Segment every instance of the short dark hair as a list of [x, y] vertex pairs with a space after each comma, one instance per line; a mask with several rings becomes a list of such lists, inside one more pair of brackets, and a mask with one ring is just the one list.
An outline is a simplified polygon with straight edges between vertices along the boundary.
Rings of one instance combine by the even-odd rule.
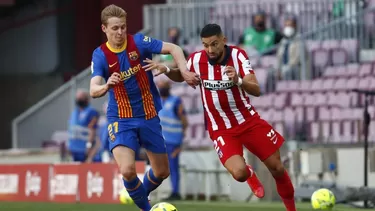
[[201, 38], [205, 38], [213, 36], [220, 36], [222, 35], [222, 31], [220, 26], [217, 24], [208, 24], [206, 25], [205, 25], [201, 31], [202, 32], [200, 34]]

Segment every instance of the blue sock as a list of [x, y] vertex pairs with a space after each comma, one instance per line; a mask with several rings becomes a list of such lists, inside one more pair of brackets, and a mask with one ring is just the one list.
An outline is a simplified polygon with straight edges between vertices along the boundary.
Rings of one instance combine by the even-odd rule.
[[133, 200], [136, 205], [141, 209], [145, 211], [149, 211], [151, 208], [151, 206], [148, 200], [148, 196], [145, 188], [141, 181], [140, 181], [138, 177], [136, 177], [136, 178], [130, 181], [127, 181], [123, 179], [124, 185], [128, 192], [130, 196]]
[[152, 169], [150, 167], [150, 169], [144, 176], [143, 183], [146, 190], [147, 196], [161, 184], [163, 180], [155, 177]]

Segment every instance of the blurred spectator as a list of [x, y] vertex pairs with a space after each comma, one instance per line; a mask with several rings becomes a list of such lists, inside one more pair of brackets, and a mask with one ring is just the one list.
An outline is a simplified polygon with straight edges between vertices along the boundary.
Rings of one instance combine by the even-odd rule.
[[181, 98], [170, 94], [170, 85], [168, 80], [158, 82], [158, 86], [163, 105], [163, 109], [159, 113], [163, 134], [167, 150], [169, 163], [170, 167], [170, 175], [172, 186], [172, 193], [167, 200], [179, 200], [181, 199], [179, 187], [180, 180], [179, 165], [179, 159], [186, 128], [187, 128], [188, 124]]
[[240, 38], [239, 42], [239, 46], [244, 49], [248, 52], [249, 56], [261, 53], [262, 54], [274, 54], [274, 51], [267, 51], [270, 49], [282, 39], [282, 35], [273, 29], [267, 28], [266, 26], [267, 18], [264, 12], [260, 11], [254, 15], [253, 20], [253, 27], [248, 27], [250, 28], [245, 29], [244, 34]]
[[[183, 36], [181, 36], [181, 32], [179, 28], [175, 27], [172, 27], [168, 29], [168, 42], [178, 45], [181, 47], [184, 47], [182, 46], [184, 43]], [[159, 61], [163, 62], [167, 64], [172, 67], [176, 67], [172, 55], [168, 54], [161, 54], [160, 57]], [[185, 57], [187, 57], [188, 56], [186, 51], [184, 51]]]
[[69, 137], [68, 148], [75, 162], [101, 162], [101, 157], [96, 157], [97, 152], [100, 147], [100, 142], [98, 138], [96, 130], [99, 117], [99, 113], [93, 108], [89, 104], [89, 95], [87, 91], [79, 89], [81, 90], [77, 90], [76, 97], [76, 107], [71, 115], [69, 122]]
[[108, 102], [105, 102], [102, 109], [104, 114], [101, 120], [103, 120], [99, 123], [99, 127], [98, 136], [100, 139], [101, 144], [100, 149], [95, 156], [94, 160], [95, 159], [100, 159], [103, 157], [104, 153], [108, 155], [109, 162], [114, 163], [113, 155], [112, 154], [109, 150], [109, 144], [108, 125], [108, 121], [106, 117]]
[[[279, 47], [277, 51], [278, 65], [278, 75], [279, 79], [286, 80], [297, 80], [301, 78], [301, 55], [302, 57], [301, 51], [303, 50], [305, 51], [304, 56], [306, 58], [303, 58], [306, 63], [309, 64], [309, 60], [308, 53], [306, 47], [300, 39], [295, 39], [297, 32], [297, 22], [296, 17], [290, 16], [285, 19], [283, 32], [284, 36]], [[310, 66], [306, 64], [306, 68]], [[310, 72], [307, 69], [306, 72]]]

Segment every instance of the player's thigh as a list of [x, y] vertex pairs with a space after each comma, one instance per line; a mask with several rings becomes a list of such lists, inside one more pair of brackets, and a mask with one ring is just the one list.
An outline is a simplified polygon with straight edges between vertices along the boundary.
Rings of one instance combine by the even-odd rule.
[[162, 134], [162, 130], [159, 117], [156, 117], [148, 120], [145, 120], [144, 124], [140, 127], [139, 134], [139, 138], [141, 142], [143, 147], [147, 150], [147, 156], [149, 160], [154, 173], [156, 177], [161, 178], [165, 178], [169, 176], [169, 165], [165, 142]]
[[136, 131], [132, 130], [128, 130], [117, 133], [111, 140], [110, 145], [110, 149], [117, 164], [121, 173], [125, 179], [132, 179], [136, 176], [135, 161], [135, 154], [139, 149], [139, 145], [137, 137]]
[[277, 152], [284, 142], [284, 138], [269, 124], [264, 120], [260, 119], [256, 126], [256, 127], [250, 129], [241, 135], [241, 140], [244, 146], [251, 152], [255, 155], [262, 161], [264, 161], [272, 155]]
[[160, 124], [160, 120], [158, 116], [148, 120], [145, 120], [139, 130], [139, 138], [142, 145], [147, 151], [157, 154], [166, 154], [166, 148], [164, 138], [162, 134], [162, 128]]
[[234, 135], [221, 134], [217, 133], [212, 135], [211, 138], [213, 142], [214, 149], [216, 152], [222, 164], [228, 169], [228, 167], [232, 165], [232, 162], [227, 163], [227, 161], [231, 161], [229, 159], [235, 156], [236, 157], [243, 157], [243, 151], [242, 144], [239, 138], [232, 136]]

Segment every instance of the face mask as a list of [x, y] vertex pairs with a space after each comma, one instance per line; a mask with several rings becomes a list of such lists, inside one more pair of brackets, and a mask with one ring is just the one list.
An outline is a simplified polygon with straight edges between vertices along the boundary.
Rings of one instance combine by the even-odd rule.
[[263, 22], [257, 22], [255, 25], [257, 30], [264, 30], [265, 28], [265, 22], [261, 21]]
[[88, 102], [84, 100], [76, 100], [76, 105], [81, 108], [84, 108], [88, 106]]
[[290, 37], [294, 35], [295, 31], [296, 30], [292, 27], [288, 26], [284, 28], [283, 33], [286, 37]]
[[163, 97], [168, 97], [169, 95], [169, 88], [159, 88], [160, 95]]

